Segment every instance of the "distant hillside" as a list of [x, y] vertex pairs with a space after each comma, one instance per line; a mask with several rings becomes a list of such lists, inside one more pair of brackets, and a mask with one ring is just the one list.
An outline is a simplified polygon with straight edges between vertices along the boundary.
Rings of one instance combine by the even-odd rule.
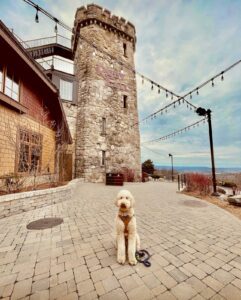
[[[211, 173], [211, 168], [209, 167], [191, 166], [193, 167], [181, 166], [174, 166], [174, 169], [179, 172], [192, 172], [207, 173]], [[216, 173], [237, 173], [241, 172], [241, 168], [216, 168]], [[171, 166], [167, 166], [155, 165], [155, 168], [158, 170], [164, 169], [167, 170], [171, 170]]]

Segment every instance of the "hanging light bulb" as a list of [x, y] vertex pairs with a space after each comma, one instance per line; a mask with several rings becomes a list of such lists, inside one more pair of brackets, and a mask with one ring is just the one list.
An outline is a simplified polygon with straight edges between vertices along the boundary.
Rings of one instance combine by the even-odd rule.
[[111, 64], [111, 68], [114, 68], [114, 64], [112, 62]]
[[185, 100], [183, 97], [183, 102], [184, 104]]
[[182, 101], [178, 100], [179, 105], [182, 103], [180, 102]]
[[160, 85], [158, 88], [158, 94], [160, 94]]
[[156, 113], [154, 116], [155, 120], [156, 118]]
[[168, 98], [168, 93], [166, 89], [166, 98]]
[[190, 99], [192, 99], [192, 93], [190, 93]]
[[173, 93], [171, 93], [171, 100], [173, 100]]
[[223, 77], [224, 72], [220, 73], [222, 74], [221, 77], [221, 81], [225, 80], [224, 79], [224, 75]]
[[154, 89], [153, 82], [151, 82], [152, 86], [151, 85], [151, 90], [153, 90]]
[[142, 75], [142, 84], [144, 84], [144, 77]]
[[176, 107], [175, 104], [175, 102], [173, 106], [175, 108]]
[[121, 74], [124, 74], [124, 71], [122, 67], [121, 72]]
[[212, 87], [214, 87], [214, 81], [213, 80], [215, 79], [212, 79]]
[[58, 30], [57, 23], [58, 22], [56, 22], [54, 30], [57, 35]]
[[199, 91], [197, 87], [196, 94], [199, 95]]
[[37, 5], [36, 11], [35, 20], [36, 23], [39, 23], [39, 18], [38, 13], [39, 9]]

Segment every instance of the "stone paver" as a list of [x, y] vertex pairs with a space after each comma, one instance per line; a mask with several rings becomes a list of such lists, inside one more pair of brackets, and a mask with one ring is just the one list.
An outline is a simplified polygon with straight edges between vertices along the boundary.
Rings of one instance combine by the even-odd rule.
[[[190, 207], [183, 204], [184, 200], [202, 201], [176, 192], [176, 184], [161, 182], [141, 183], [125, 184], [125, 188], [129, 189], [136, 198], [136, 214], [139, 234], [141, 239], [141, 247], [147, 249], [152, 255], [151, 259], [152, 265], [149, 269], [140, 264], [120, 266], [116, 261], [114, 222], [116, 211], [113, 201], [120, 188], [94, 184], [80, 183], [76, 186], [73, 197], [61, 203], [52, 205], [6, 218], [0, 220], [0, 299], [23, 299], [38, 300], [59, 299], [70, 300], [81, 299], [85, 300], [92, 299], [110, 300], [117, 299], [152, 299], [183, 300], [187, 299], [200, 300], [204, 299], [221, 300], [230, 300], [241, 299], [241, 221], [222, 209], [207, 203], [206, 207]], [[59, 226], [41, 231], [27, 230], [26, 224], [41, 217], [62, 217], [65, 221]]]

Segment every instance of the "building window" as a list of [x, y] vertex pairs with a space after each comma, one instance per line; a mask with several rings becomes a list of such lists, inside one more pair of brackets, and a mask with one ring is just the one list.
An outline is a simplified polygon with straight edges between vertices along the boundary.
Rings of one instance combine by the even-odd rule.
[[107, 152], [102, 150], [102, 152], [101, 165], [104, 166], [105, 165], [106, 153]]
[[21, 129], [19, 131], [19, 145], [18, 166], [18, 172], [30, 173], [39, 172], [40, 170], [40, 166], [42, 147], [42, 137], [40, 134], [33, 132]]
[[[16, 101], [19, 101], [19, 83], [17, 78], [11, 73], [10, 74], [8, 70], [5, 78], [4, 91], [5, 94]], [[3, 78], [3, 75], [2, 76]]]
[[125, 95], [123, 95], [123, 108], [127, 108], [127, 96]]
[[101, 130], [101, 134], [104, 135], [106, 134], [106, 118], [102, 118]]
[[127, 44], [125, 43], [123, 43], [123, 54], [126, 58], [127, 56]]
[[0, 92], [4, 91], [3, 90], [3, 70], [1, 66], [0, 67]]
[[60, 79], [60, 95], [61, 99], [67, 100], [70, 101], [74, 100], [73, 99], [73, 82], [67, 81]]

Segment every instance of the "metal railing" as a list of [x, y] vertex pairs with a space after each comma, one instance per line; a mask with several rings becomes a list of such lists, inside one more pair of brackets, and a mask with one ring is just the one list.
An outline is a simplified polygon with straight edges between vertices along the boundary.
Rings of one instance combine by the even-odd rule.
[[50, 44], [58, 44], [64, 46], [68, 48], [71, 48], [71, 41], [70, 39], [58, 34], [54, 35], [56, 36], [52, 36], [43, 38], [41, 38], [30, 40], [20, 42], [22, 43], [24, 47], [27, 45], [27, 48], [41, 47], [42, 46]]
[[[74, 64], [70, 61], [65, 60], [58, 57], [52, 56], [48, 58], [42, 58], [35, 60], [46, 70], [50, 69], [52, 68], [66, 73], [73, 74], [74, 74]], [[45, 44], [58, 42], [58, 44], [64, 45], [64, 42], [66, 47], [68, 47], [67, 41], [68, 41], [70, 46], [71, 44], [71, 40], [64, 37], [58, 34], [54, 36], [41, 39], [30, 40], [28, 41], [24, 41], [11, 29], [10, 29], [14, 35], [16, 39], [20, 42], [22, 46], [26, 49], [33, 47], [45, 45]]]
[[53, 56], [48, 59], [43, 60], [45, 61], [37, 60], [37, 61], [43, 68], [47, 70], [48, 69], [53, 68], [53, 69], [61, 71], [66, 73], [73, 74], [74, 74], [74, 65], [72, 62], [65, 60], [62, 59], [58, 57]]

